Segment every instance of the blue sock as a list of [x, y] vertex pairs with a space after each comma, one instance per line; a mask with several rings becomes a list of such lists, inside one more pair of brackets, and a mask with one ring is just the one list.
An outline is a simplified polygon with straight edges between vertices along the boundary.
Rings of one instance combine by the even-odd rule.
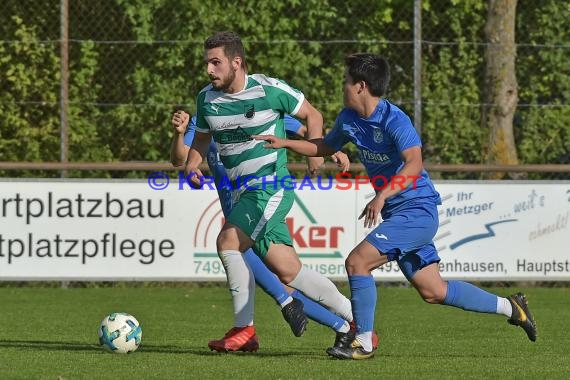
[[357, 332], [359, 333], [373, 331], [375, 309], [377, 297], [377, 292], [375, 282], [371, 275], [364, 276], [362, 275], [349, 275], [348, 278], [351, 291], [351, 299], [353, 316], [357, 326]]
[[496, 313], [497, 309], [497, 296], [481, 289], [469, 283], [461, 281], [448, 281], [447, 294], [443, 304], [460, 308], [464, 310], [485, 313]]
[[323, 325], [328, 326], [337, 331], [340, 327], [344, 325], [345, 320], [340, 317], [318, 303], [312, 300], [307, 297], [302, 293], [295, 289], [291, 294], [292, 297], [300, 300], [303, 302], [305, 314], [311, 319]]
[[274, 273], [270, 271], [267, 267], [253, 251], [252, 249], [248, 249], [242, 256], [252, 271], [256, 282], [265, 292], [275, 299], [275, 300], [280, 306], [289, 296], [284, 285], [280, 281]]

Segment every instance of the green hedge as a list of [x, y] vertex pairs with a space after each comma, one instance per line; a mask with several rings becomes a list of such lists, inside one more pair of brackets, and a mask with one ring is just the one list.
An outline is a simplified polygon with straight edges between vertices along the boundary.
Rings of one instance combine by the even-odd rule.
[[[344, 55], [358, 51], [372, 51], [385, 55], [392, 64], [393, 77], [389, 98], [413, 114], [413, 2], [408, 0], [356, 1], [325, 0], [241, 1], [232, 5], [224, 1], [124, 0], [87, 1], [69, 1], [70, 62], [69, 161], [125, 161], [134, 160], [167, 161], [171, 129], [169, 123], [171, 112], [179, 107], [193, 112], [195, 95], [207, 82], [203, 60], [202, 41], [215, 30], [233, 30], [243, 35], [250, 72], [262, 72], [285, 80], [305, 93], [308, 99], [323, 112], [327, 125], [331, 125], [342, 104], [341, 86]], [[485, 3], [478, 0], [423, 1], [422, 135], [426, 161], [437, 163], [483, 163], [488, 134], [481, 126], [480, 111], [483, 95], [484, 52], [483, 35], [487, 9]], [[0, 161], [59, 161], [60, 122], [59, 0], [44, 1], [39, 8], [36, 1], [6, 0], [0, 7]], [[570, 161], [570, 48], [570, 5], [556, 0], [533, 1], [519, 0], [517, 8], [517, 76], [520, 98], [514, 126], [520, 163], [561, 163]], [[137, 176], [137, 173], [71, 172], [71, 176]], [[4, 176], [57, 176], [55, 172], [2, 172]], [[468, 178], [449, 173], [445, 178]], [[111, 43], [107, 41], [130, 41], [135, 43]], [[534, 175], [533, 178], [551, 178], [546, 175]]]

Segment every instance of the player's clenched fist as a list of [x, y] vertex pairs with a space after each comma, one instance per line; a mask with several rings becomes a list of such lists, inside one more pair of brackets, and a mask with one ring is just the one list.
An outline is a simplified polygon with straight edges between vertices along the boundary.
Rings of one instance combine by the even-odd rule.
[[177, 133], [182, 134], [184, 133], [187, 127], [187, 125], [189, 121], [190, 115], [184, 111], [180, 110], [179, 110], [174, 113], [171, 121], [174, 128]]

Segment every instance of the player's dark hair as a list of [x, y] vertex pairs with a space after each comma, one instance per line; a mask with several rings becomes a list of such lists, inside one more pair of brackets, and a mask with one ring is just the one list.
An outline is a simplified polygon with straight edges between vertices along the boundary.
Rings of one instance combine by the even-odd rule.
[[356, 53], [350, 55], [345, 58], [345, 63], [348, 70], [348, 73], [355, 83], [359, 81], [364, 81], [368, 87], [371, 95], [379, 97], [384, 96], [387, 92], [390, 79], [390, 72], [389, 65], [386, 59], [378, 55], [367, 53]]
[[231, 60], [236, 57], [241, 57], [242, 63], [242, 68], [247, 72], [247, 67], [244, 48], [240, 37], [237, 33], [229, 31], [223, 31], [221, 32], [217, 32], [213, 35], [206, 39], [204, 43], [204, 48], [207, 50], [220, 47], [223, 47], [225, 55]]

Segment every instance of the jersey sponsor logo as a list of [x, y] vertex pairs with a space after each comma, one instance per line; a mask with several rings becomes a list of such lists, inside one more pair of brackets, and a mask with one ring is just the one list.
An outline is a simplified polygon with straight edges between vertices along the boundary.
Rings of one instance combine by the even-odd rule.
[[237, 128], [233, 129], [224, 130], [214, 134], [214, 139], [217, 143], [222, 144], [230, 144], [241, 143], [246, 142], [252, 140], [249, 134], [239, 126]]
[[361, 154], [362, 159], [368, 162], [383, 163], [390, 161], [390, 159], [388, 155], [384, 153], [379, 153], [368, 150], [363, 150], [362, 149]]
[[375, 233], [375, 237], [379, 239], [383, 239], [388, 240], [388, 237], [386, 235], [382, 234]]
[[218, 114], [219, 108], [219, 106], [215, 104], [210, 104], [211, 109], [217, 114]]

